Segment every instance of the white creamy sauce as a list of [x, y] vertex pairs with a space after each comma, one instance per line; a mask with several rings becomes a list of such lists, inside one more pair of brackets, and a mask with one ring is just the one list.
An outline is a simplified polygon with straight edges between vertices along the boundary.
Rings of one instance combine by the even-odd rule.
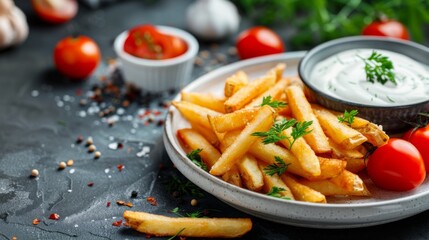
[[[401, 54], [389, 51], [376, 49], [354, 49], [341, 52], [322, 61], [315, 66], [310, 75], [310, 82], [319, 90], [333, 97], [346, 100], [357, 103], [378, 106], [395, 106], [411, 104], [424, 101], [429, 99], [429, 68], [426, 66], [408, 57]], [[374, 83], [367, 81], [364, 62], [360, 57], [367, 59], [374, 51], [388, 57], [392, 62], [394, 67], [393, 71], [395, 75], [396, 85], [389, 81], [383, 85], [379, 82], [375, 81]]]

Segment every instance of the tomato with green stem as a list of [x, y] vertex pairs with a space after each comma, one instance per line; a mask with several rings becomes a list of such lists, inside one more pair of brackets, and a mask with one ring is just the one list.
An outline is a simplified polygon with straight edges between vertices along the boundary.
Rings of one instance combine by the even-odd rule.
[[419, 186], [425, 180], [426, 174], [425, 166], [421, 154], [414, 145], [409, 142], [399, 138], [391, 138], [388, 143], [376, 149], [370, 156], [367, 163], [367, 173], [376, 186], [384, 189], [398, 191], [405, 191], [413, 189]]

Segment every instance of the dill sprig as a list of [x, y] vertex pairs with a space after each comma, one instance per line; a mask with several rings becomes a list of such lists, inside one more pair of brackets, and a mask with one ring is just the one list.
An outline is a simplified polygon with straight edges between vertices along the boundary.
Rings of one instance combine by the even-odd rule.
[[263, 97], [262, 104], [260, 105], [261, 107], [267, 105], [272, 107], [273, 108], [281, 108], [286, 106], [287, 104], [288, 103], [278, 101], [276, 100], [272, 100], [272, 97], [270, 96], [265, 96], [267, 97]]
[[275, 174], [282, 175], [287, 169], [290, 164], [291, 163], [287, 164], [278, 156], [275, 156], [275, 163], [269, 165], [265, 168], [263, 169], [266, 174], [272, 176]]
[[357, 114], [358, 114], [358, 110], [352, 110], [349, 112], [346, 110], [345, 110], [342, 116], [338, 116], [338, 118], [339, 122], [343, 123], [344, 122], [349, 124], [350, 126], [354, 121], [354, 119]]
[[375, 51], [373, 51], [371, 55], [366, 59], [359, 56], [365, 63], [366, 80], [372, 83], [375, 83], [375, 81], [379, 82], [384, 85], [385, 83], [389, 81], [396, 85], [398, 84], [395, 79], [395, 75], [393, 71], [394, 67], [392, 61], [388, 57], [381, 54]]
[[189, 153], [186, 156], [196, 165], [201, 168], [205, 171], [208, 171], [208, 167], [207, 166], [202, 160], [201, 156], [198, 154], [203, 150], [201, 149], [196, 149], [194, 150], [193, 150]]

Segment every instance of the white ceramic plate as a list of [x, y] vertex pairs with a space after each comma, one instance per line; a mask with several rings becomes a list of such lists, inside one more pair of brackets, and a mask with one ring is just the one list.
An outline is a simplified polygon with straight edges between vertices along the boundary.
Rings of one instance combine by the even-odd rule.
[[[369, 198], [359, 198], [355, 199], [345, 198], [328, 199], [329, 204], [318, 204], [278, 199], [237, 187], [211, 175], [195, 165], [188, 159], [177, 138], [176, 133], [178, 129], [189, 127], [187, 122], [173, 106], [166, 120], [164, 135], [164, 143], [168, 154], [179, 171], [191, 181], [209, 193], [228, 204], [236, 208], [252, 215], [272, 221], [291, 225], [320, 228], [348, 228], [375, 225], [394, 221], [408, 217], [429, 209], [429, 181], [427, 180], [416, 190], [405, 192], [395, 192], [385, 191], [375, 188], [366, 176], [362, 176], [373, 196]], [[199, 78], [183, 89], [189, 92], [211, 92], [222, 94], [225, 78], [242, 69], [252, 78], [265, 74], [267, 70], [273, 67], [280, 62], [287, 63], [287, 69], [283, 75], [296, 75], [299, 61], [306, 52], [291, 52], [286, 54], [268, 56], [239, 62], [220, 68]], [[178, 95], [175, 100], [180, 100]]]

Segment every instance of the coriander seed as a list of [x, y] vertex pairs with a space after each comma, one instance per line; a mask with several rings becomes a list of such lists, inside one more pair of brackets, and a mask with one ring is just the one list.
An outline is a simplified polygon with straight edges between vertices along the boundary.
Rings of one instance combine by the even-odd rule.
[[58, 169], [61, 170], [65, 169], [66, 167], [66, 163], [62, 161], [62, 162], [59, 163]]
[[197, 206], [198, 202], [196, 199], [192, 199], [191, 202], [192, 207], [193, 206]]
[[39, 171], [36, 169], [32, 169], [31, 174], [32, 177], [38, 177], [39, 175]]
[[72, 159], [69, 159], [66, 164], [68, 166], [73, 166], [74, 162]]
[[88, 148], [88, 152], [91, 153], [95, 151], [96, 150], [96, 146], [94, 145], [90, 145]]
[[91, 146], [93, 143], [93, 138], [92, 137], [88, 137], [86, 141], [86, 145], [89, 146]]
[[97, 159], [101, 157], [101, 152], [100, 151], [96, 151], [94, 154], [94, 158]]

